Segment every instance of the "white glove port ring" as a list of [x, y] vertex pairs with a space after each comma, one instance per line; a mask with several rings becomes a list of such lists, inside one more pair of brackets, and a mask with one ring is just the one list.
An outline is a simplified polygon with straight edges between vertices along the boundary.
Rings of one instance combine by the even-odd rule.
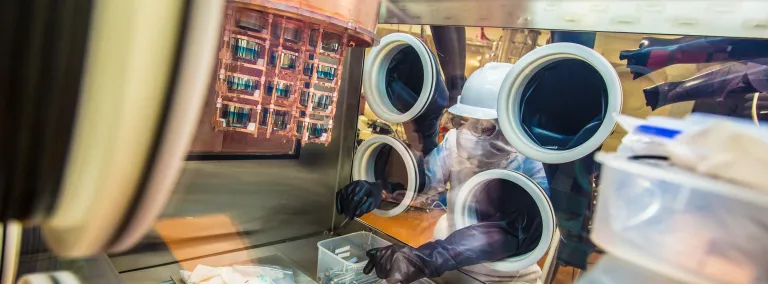
[[[381, 38], [380, 44], [371, 50], [365, 62], [362, 80], [366, 101], [371, 109], [380, 119], [392, 123], [401, 123], [414, 119], [425, 111], [432, 100], [435, 92], [439, 86], [436, 86], [440, 75], [435, 57], [423, 42], [414, 36], [402, 33], [394, 33]], [[412, 47], [418, 55], [423, 70], [423, 81], [421, 91], [417, 93], [418, 97], [413, 106], [407, 112], [402, 112], [395, 108], [388, 96], [387, 91], [386, 74], [390, 63], [397, 53], [407, 47]]]
[[[523, 56], [514, 65], [506, 76], [499, 91], [498, 102], [498, 108], [499, 126], [507, 139], [521, 154], [538, 161], [555, 164], [569, 162], [588, 155], [598, 148], [611, 133], [617, 120], [610, 114], [621, 112], [622, 100], [622, 89], [619, 77], [613, 66], [603, 56], [591, 49], [577, 44], [569, 43], [554, 43], [536, 49]], [[570, 100], [583, 100], [590, 103], [589, 107], [602, 108], [602, 118], [598, 119], [599, 127], [591, 125], [590, 131], [577, 139], [580, 143], [566, 149], [554, 149], [538, 143], [527, 129], [529, 127], [523, 124], [525, 100], [534, 95], [524, 94], [528, 83], [536, 75], [543, 75], [539, 71], [547, 72], [547, 68], [561, 61], [575, 61], [588, 63], [602, 80], [605, 86], [605, 94], [597, 90], [581, 90], [579, 94], [541, 93], [547, 95], [545, 102], [551, 102], [549, 96], [577, 95], [582, 94], [590, 97], [569, 97]], [[562, 124], [570, 122], [570, 119], [562, 119], [563, 114], [559, 112], [557, 117], [551, 117], [545, 121]], [[584, 116], [584, 113], [574, 110], [572, 116]], [[603, 106], [592, 106], [593, 100], [599, 101]], [[598, 100], [592, 96], [603, 94], [605, 98]], [[536, 115], [546, 116], [546, 113], [532, 113]], [[548, 110], [548, 105], [544, 105], [540, 107]], [[553, 134], [566, 136], [564, 132]], [[567, 135], [579, 135], [571, 133]]]
[[374, 209], [373, 214], [380, 216], [387, 217], [395, 216], [405, 211], [416, 197], [417, 190], [421, 179], [419, 173], [419, 161], [403, 142], [391, 137], [382, 135], [376, 135], [363, 142], [358, 148], [353, 158], [352, 173], [352, 180], [359, 180], [376, 181], [376, 177], [374, 171], [376, 158], [380, 150], [387, 145], [393, 148], [403, 160], [407, 173], [408, 184], [406, 186], [406, 192], [402, 202], [395, 207], [389, 210]]
[[556, 224], [555, 219], [554, 210], [551, 203], [544, 190], [535, 182], [522, 173], [509, 170], [499, 169], [495, 169], [482, 172], [472, 177], [461, 187], [454, 204], [453, 214], [454, 222], [457, 231], [470, 225], [478, 223], [477, 215], [472, 205], [478, 193], [482, 190], [484, 185], [491, 180], [504, 179], [512, 182], [518, 185], [528, 193], [533, 199], [537, 206], [542, 219], [542, 235], [536, 247], [530, 252], [495, 262], [482, 264], [493, 269], [501, 271], [517, 271], [535, 264], [543, 257], [553, 241], [554, 233]]

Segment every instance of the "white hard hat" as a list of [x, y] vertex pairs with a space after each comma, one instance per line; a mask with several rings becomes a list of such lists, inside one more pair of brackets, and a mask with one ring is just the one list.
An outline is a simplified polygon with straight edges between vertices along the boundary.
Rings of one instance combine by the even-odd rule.
[[451, 113], [466, 117], [482, 119], [495, 119], [498, 117], [497, 112], [497, 98], [500, 87], [506, 75], [513, 65], [509, 63], [490, 62], [472, 73], [464, 85], [461, 94], [458, 98], [458, 102], [447, 110]]

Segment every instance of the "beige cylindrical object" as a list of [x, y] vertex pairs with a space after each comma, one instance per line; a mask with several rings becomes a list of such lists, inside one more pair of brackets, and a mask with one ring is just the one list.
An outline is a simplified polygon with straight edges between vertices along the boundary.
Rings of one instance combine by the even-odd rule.
[[271, 13], [290, 14], [300, 17], [308, 17], [327, 22], [338, 26], [347, 28], [353, 37], [352, 41], [358, 46], [367, 47], [373, 45], [377, 40], [374, 32], [377, 24], [380, 4], [381, 0], [367, 0], [363, 1], [357, 0], [234, 0], [234, 2], [257, 5], [269, 8]]

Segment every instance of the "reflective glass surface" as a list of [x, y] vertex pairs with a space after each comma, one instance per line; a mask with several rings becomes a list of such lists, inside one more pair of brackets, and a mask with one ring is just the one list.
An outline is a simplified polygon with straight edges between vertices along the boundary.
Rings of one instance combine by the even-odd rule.
[[[561, 151], [577, 148], [593, 137], [606, 118], [618, 113], [639, 118], [651, 116], [683, 117], [692, 113], [709, 113], [747, 119], [758, 125], [768, 120], [763, 70], [768, 70], [761, 62], [768, 54], [760, 49], [765, 40], [683, 36], [579, 32], [469, 27], [441, 27], [398, 25], [379, 25], [377, 32], [381, 36], [402, 32], [424, 42], [439, 61], [441, 78], [450, 94], [447, 106], [436, 111], [439, 115], [422, 114], [404, 122], [387, 121], [376, 114], [368, 98], [374, 90], [365, 90], [358, 125], [359, 143], [378, 135], [390, 136], [404, 142], [416, 157], [424, 157], [424, 188], [418, 188], [410, 208], [396, 216], [364, 215], [360, 220], [414, 247], [418, 247], [448, 236], [439, 233], [443, 226], [440, 216], [452, 221], [452, 214], [466, 214], [451, 211], [460, 190], [465, 190], [467, 181], [482, 172], [493, 169], [515, 170], [533, 180], [545, 191], [555, 215], [561, 238], [556, 258], [562, 267], [553, 277], [556, 283], [571, 283], [580, 271], [587, 268], [599, 258], [601, 249], [590, 241], [591, 220], [598, 191], [600, 166], [592, 159], [596, 151], [614, 152], [627, 132], [619, 126], [614, 126], [598, 147], [563, 163], [552, 164], [538, 162], [517, 151], [520, 142], [496, 137], [493, 130], [498, 124], [497, 117], [489, 117], [483, 108], [494, 109], [497, 105], [472, 102], [474, 96], [485, 88], [498, 89], [505, 77], [496, 80], [497, 86], [485, 80], [478, 88], [470, 77], [475, 73], [492, 78], [491, 68], [483, 70], [491, 62], [516, 63], [534, 50], [555, 43], [573, 43], [592, 49], [607, 65], [620, 87], [618, 95], [610, 93], [606, 78], [593, 64], [576, 56], [548, 62], [529, 69], [507, 67], [526, 79], [520, 86], [516, 120], [520, 131], [529, 138], [530, 147]], [[528, 193], [516, 191], [519, 186], [509, 181], [495, 181], [504, 191], [479, 190], [471, 204], [489, 203], [476, 213], [490, 216], [489, 210], [499, 214], [506, 209], [526, 208], [525, 204], [516, 203], [531, 197]], [[407, 111], [396, 98], [389, 96], [390, 103], [400, 112]], [[619, 99], [618, 107], [611, 109], [608, 102]], [[485, 96], [483, 101], [493, 101], [497, 96]], [[453, 38], [465, 42], [457, 47]], [[491, 205], [508, 204], [498, 209]], [[464, 104], [475, 108], [455, 107]], [[408, 175], [403, 171], [398, 174], [404, 178]], [[528, 206], [537, 207], [529, 199]], [[544, 266], [543, 257], [537, 264]]]
[[[395, 53], [390, 64], [387, 68], [386, 77], [387, 96], [397, 110], [404, 113], [410, 110], [415, 104], [421, 92], [424, 81], [424, 76], [423, 67], [420, 59], [414, 48], [409, 46]], [[402, 90], [404, 86], [408, 91]]]
[[[129, 283], [155, 283], [180, 278], [179, 270], [194, 271], [198, 265], [231, 267], [237, 265], [267, 267], [293, 277], [294, 283], [311, 283], [328, 271], [318, 271], [318, 242], [366, 229], [398, 245], [400, 256], [408, 252], [431, 270], [464, 275], [463, 281], [444, 280], [440, 283], [463, 283], [517, 281], [535, 283], [542, 273], [551, 273], [552, 283], [569, 283], [601, 257], [602, 249], [590, 240], [595, 207], [600, 193], [600, 166], [593, 158], [595, 151], [615, 152], [628, 132], [610, 122], [613, 115], [683, 117], [692, 113], [719, 114], [765, 126], [768, 116], [768, 44], [762, 39], [596, 32], [575, 32], [493, 27], [377, 25], [377, 37], [403, 33], [414, 40], [384, 57], [377, 74], [379, 90], [365, 89], [364, 59], [376, 50], [365, 47], [350, 28], [261, 7], [246, 1], [228, 2], [214, 68], [183, 169], [170, 199], [149, 233], [133, 248], [75, 261], [61, 261], [45, 248], [40, 230], [24, 228], [20, 272], [67, 269], [80, 275], [105, 276], [87, 269], [100, 266]], [[555, 44], [575, 45], [590, 52], [557, 58], [532, 58]], [[516, 85], [508, 113], [499, 113], [500, 89]], [[530, 148], [553, 155], [574, 157], [562, 163], [548, 163], [532, 157]], [[415, 110], [410, 118], [393, 121], [391, 113], [376, 112], [370, 104], [383, 102], [401, 115]], [[347, 221], [345, 205], [367, 203], [369, 211], [354, 207], [355, 221]], [[509, 117], [519, 136], [513, 139], [503, 128], [502, 117]], [[339, 199], [339, 192], [353, 191], [351, 184], [369, 191]], [[422, 261], [442, 253], [465, 253], [457, 257]], [[594, 148], [583, 150], [606, 127], [605, 135]], [[637, 198], [637, 207], [651, 207], [652, 198]], [[365, 152], [364, 145], [382, 137], [387, 137]], [[560, 269], [547, 270], [548, 255]], [[141, 191], [131, 198], [152, 200]], [[166, 133], [173, 129], [157, 127], [151, 131]], [[424, 43], [426, 54], [413, 43]], [[359, 260], [344, 259], [343, 266]], [[726, 261], [724, 268], [738, 267]]]
[[[588, 127], [598, 129], [606, 115], [607, 91], [602, 76], [588, 63], [575, 59], [564, 59], [545, 66], [534, 74], [522, 90], [523, 96], [520, 106], [520, 119], [528, 137], [535, 141], [537, 145], [545, 148], [566, 150], [582, 144], [586, 139], [577, 139], [578, 135]], [[580, 136], [589, 136], [589, 132]]]

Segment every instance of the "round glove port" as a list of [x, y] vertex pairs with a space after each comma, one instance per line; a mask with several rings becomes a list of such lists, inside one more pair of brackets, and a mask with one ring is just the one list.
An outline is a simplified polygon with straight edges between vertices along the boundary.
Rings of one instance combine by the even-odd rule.
[[[494, 218], [489, 213], [500, 214], [506, 216], [516, 216], [515, 220], [501, 220], [505, 222], [518, 222], [524, 235], [534, 238], [540, 230], [540, 236], [538, 240], [524, 240], [523, 243], [531, 243], [527, 252], [495, 262], [481, 264], [492, 269], [502, 271], [517, 271], [536, 264], [549, 248], [553, 240], [555, 225], [554, 209], [544, 190], [532, 180], [523, 174], [518, 172], [500, 169], [495, 169], [479, 173], [468, 180], [459, 190], [453, 210], [453, 221], [457, 230]], [[499, 212], [499, 210], [514, 210], [517, 212]], [[517, 218], [520, 214], [525, 214], [525, 218]], [[484, 207], [478, 207], [478, 205], [482, 203]]]
[[[377, 215], [385, 217], [392, 217], [404, 212], [415, 198], [420, 184], [424, 182], [421, 176], [421, 162], [403, 142], [388, 136], [378, 135], [370, 138], [362, 143], [358, 148], [353, 158], [352, 175], [352, 180], [384, 181], [384, 174], [388, 171], [405, 169], [405, 192], [400, 202], [395, 206], [391, 208], [383, 208], [387, 202], [383, 202], [382, 206], [372, 212]], [[389, 169], [381, 168], [382, 164], [390, 168]], [[390, 158], [390, 155], [398, 155], [399, 157], [394, 157]]]
[[363, 74], [363, 85], [367, 102], [372, 111], [382, 120], [392, 123], [400, 123], [412, 120], [424, 112], [431, 105], [440, 105], [444, 108], [447, 101], [447, 92], [442, 80], [435, 56], [420, 39], [407, 34], [396, 33], [385, 36], [381, 39], [380, 44], [371, 50], [365, 62]]
[[612, 113], [620, 113], [622, 102], [622, 91], [619, 77], [612, 65], [600, 54], [589, 48], [574, 43], [554, 43], [536, 49], [522, 57], [507, 74], [499, 92], [498, 103], [499, 126], [510, 143], [524, 155], [541, 162], [554, 164], [569, 162], [585, 156], [597, 149], [610, 134], [616, 124]]

